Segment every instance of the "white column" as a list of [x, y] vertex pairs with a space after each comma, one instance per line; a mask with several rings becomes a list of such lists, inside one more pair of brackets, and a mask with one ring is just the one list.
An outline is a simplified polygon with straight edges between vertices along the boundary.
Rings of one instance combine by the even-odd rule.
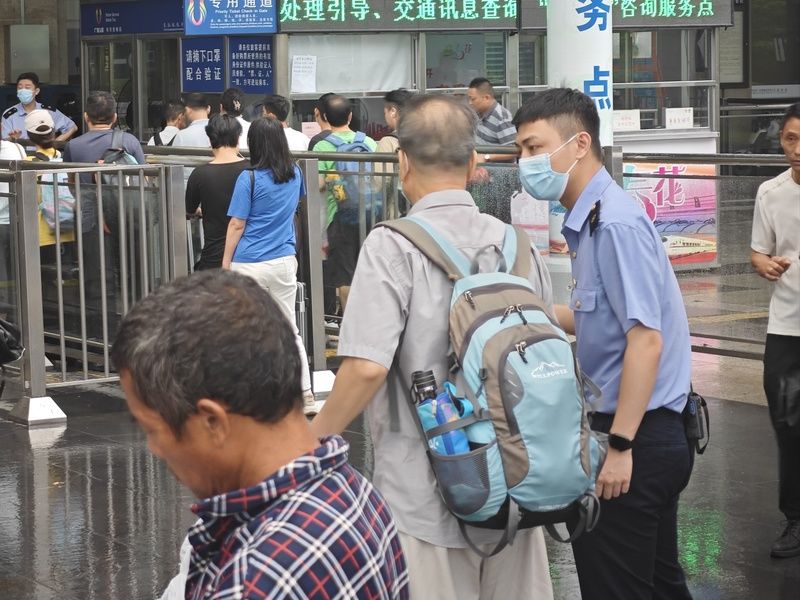
[[612, 0], [551, 0], [547, 6], [547, 70], [549, 87], [566, 87], [575, 88], [585, 92], [595, 100], [601, 120], [600, 142], [604, 146], [613, 145], [613, 71]]

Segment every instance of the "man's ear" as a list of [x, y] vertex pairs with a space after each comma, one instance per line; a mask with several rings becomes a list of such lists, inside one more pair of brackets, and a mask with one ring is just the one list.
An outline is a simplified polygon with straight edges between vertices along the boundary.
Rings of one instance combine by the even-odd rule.
[[114, 127], [116, 124], [118, 120], [118, 114], [115, 113], [113, 116], [111, 124], [111, 127]]
[[591, 136], [588, 132], [580, 132], [576, 140], [578, 144], [578, 150], [576, 154], [576, 159], [582, 159], [587, 155], [592, 153], [593, 140]]
[[468, 164], [467, 180], [471, 180], [480, 161], [479, 160], [477, 152], [473, 151], [472, 155]]
[[401, 181], [405, 180], [408, 175], [410, 171], [410, 162], [407, 156], [404, 151], [400, 148], [397, 152], [398, 152], [398, 158], [399, 176]]
[[222, 447], [230, 437], [231, 433], [231, 421], [225, 408], [220, 402], [211, 399], [203, 398], [198, 401], [195, 406], [196, 416], [200, 418], [199, 425], [203, 431], [212, 447]]

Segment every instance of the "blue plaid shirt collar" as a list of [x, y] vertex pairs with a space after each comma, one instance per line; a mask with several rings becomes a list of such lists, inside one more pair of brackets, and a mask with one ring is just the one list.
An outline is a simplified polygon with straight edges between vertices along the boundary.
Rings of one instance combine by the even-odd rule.
[[212, 497], [192, 505], [191, 510], [202, 520], [190, 529], [189, 539], [196, 553], [206, 556], [218, 549], [232, 529], [266, 511], [274, 503], [288, 493], [292, 493], [347, 463], [349, 444], [339, 436], [331, 436], [321, 440], [321, 445], [312, 452], [302, 456], [282, 467], [274, 474], [253, 487], [241, 489]]

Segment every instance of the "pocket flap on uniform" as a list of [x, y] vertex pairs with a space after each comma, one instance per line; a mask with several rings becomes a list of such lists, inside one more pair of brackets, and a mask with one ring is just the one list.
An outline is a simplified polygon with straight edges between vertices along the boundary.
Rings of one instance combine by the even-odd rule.
[[570, 309], [579, 312], [590, 312], [596, 309], [596, 299], [597, 291], [594, 290], [575, 288], [572, 292], [570, 303]]

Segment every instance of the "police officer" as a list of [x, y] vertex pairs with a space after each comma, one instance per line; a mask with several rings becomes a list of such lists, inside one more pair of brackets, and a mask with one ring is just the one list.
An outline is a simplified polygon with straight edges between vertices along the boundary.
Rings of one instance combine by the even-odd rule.
[[25, 116], [35, 110], [43, 108], [49, 110], [52, 114], [57, 135], [56, 141], [65, 141], [72, 137], [77, 130], [77, 126], [65, 115], [59, 111], [48, 108], [35, 100], [40, 92], [38, 74], [30, 72], [20, 74], [17, 80], [17, 96], [20, 102], [4, 111], [0, 124], [0, 138], [23, 143], [29, 139], [25, 126]]
[[644, 211], [614, 181], [603, 166], [599, 141], [600, 120], [593, 100], [581, 92], [562, 88], [542, 92], [524, 104], [514, 119], [520, 151], [519, 172], [525, 191], [538, 200], [559, 201], [567, 210], [563, 231], [569, 245], [572, 273], [570, 306], [555, 309], [563, 328], [576, 334], [578, 359], [585, 372], [604, 392], [591, 419], [592, 428], [609, 434], [609, 451], [597, 480], [596, 492], [602, 501], [598, 526], [572, 543], [583, 600], [650, 600], [654, 598], [691, 599], [677, 553], [677, 511], [679, 495], [689, 481], [694, 456], [687, 439], [682, 413], [690, 391], [691, 350], [687, 318], [678, 283], [656, 229]]

